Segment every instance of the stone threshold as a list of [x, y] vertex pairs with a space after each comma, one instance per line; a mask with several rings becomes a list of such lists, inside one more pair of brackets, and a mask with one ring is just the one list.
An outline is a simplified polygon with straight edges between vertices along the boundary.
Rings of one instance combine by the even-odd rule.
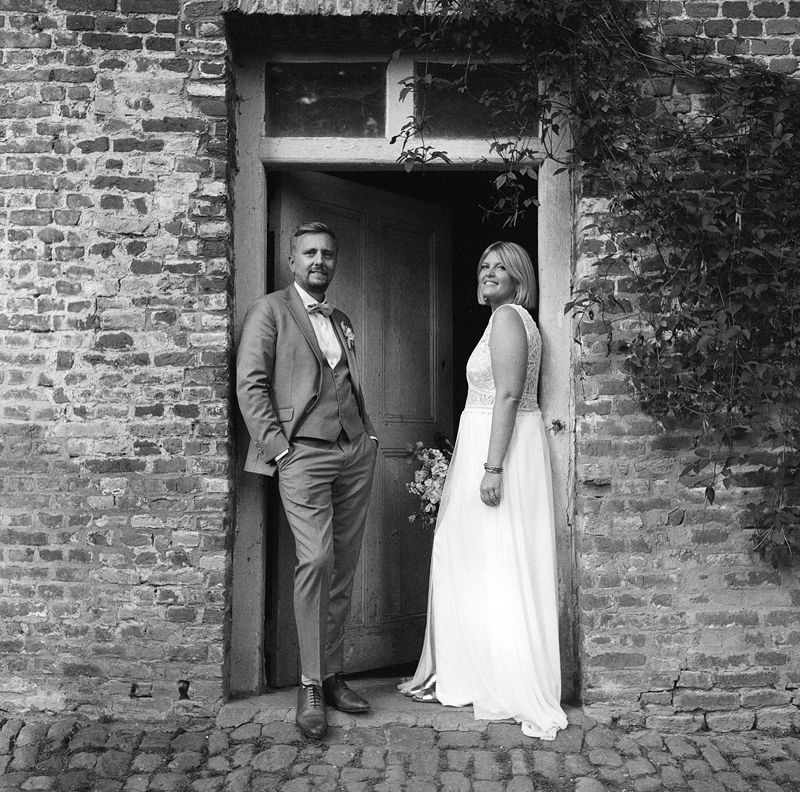
[[[511, 720], [503, 721], [474, 720], [471, 707], [455, 708], [433, 703], [418, 703], [397, 691], [398, 678], [384, 679], [349, 677], [347, 681], [355, 691], [369, 700], [372, 708], [368, 713], [355, 715], [328, 709], [328, 725], [348, 730], [354, 728], [374, 728], [389, 725], [428, 727], [440, 731], [485, 732], [491, 723], [515, 723]], [[219, 728], [230, 729], [251, 722], [262, 724], [281, 722], [294, 722], [297, 693], [297, 686], [272, 690], [261, 696], [231, 701], [223, 706], [217, 715], [216, 724]], [[564, 706], [570, 724], [585, 730], [595, 725], [593, 720], [584, 715], [580, 708]]]

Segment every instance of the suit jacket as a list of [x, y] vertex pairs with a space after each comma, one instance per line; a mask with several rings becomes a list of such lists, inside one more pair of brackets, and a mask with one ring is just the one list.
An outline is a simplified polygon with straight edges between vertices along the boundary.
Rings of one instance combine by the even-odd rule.
[[[284, 290], [263, 296], [253, 302], [247, 313], [237, 355], [237, 395], [240, 408], [251, 438], [244, 470], [272, 476], [276, 470], [275, 457], [288, 448], [302, 419], [313, 407], [320, 395], [323, 375], [328, 367], [320, 348], [307, 312], [296, 289], [292, 285]], [[376, 435], [365, 408], [356, 358], [351, 322], [343, 312], [335, 308], [331, 317], [335, 330], [345, 352], [358, 409], [368, 434]]]

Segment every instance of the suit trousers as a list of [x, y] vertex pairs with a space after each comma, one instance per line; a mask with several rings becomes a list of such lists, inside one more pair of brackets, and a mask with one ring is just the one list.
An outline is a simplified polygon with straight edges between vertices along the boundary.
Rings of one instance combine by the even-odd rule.
[[349, 611], [355, 571], [359, 558], [369, 502], [377, 450], [375, 442], [364, 432], [351, 441], [342, 434], [337, 441], [294, 438], [289, 454], [278, 463], [278, 484], [283, 506], [294, 537], [297, 560], [294, 578], [294, 609], [298, 635], [302, 675], [318, 684], [326, 676], [343, 670], [344, 634]]

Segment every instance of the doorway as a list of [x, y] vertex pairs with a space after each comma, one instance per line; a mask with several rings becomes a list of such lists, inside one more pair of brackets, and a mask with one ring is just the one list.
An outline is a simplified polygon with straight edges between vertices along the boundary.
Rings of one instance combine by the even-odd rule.
[[[368, 138], [334, 142], [317, 138], [270, 139], [265, 129], [264, 60], [254, 59], [237, 66], [236, 163], [233, 187], [234, 261], [234, 312], [236, 340], [249, 304], [256, 297], [275, 288], [276, 256], [272, 205], [281, 174], [315, 173], [391, 195], [393, 200], [421, 201], [451, 215], [450, 265], [441, 271], [448, 279], [453, 316], [448, 326], [453, 339], [449, 354], [451, 407], [438, 415], [449, 415], [451, 440], [466, 393], [463, 368], [489, 317], [477, 303], [475, 271], [479, 254], [489, 242], [502, 237], [522, 244], [539, 264], [540, 307], [537, 319], [543, 339], [540, 402], [549, 434], [556, 512], [559, 565], [562, 689], [567, 699], [577, 690], [577, 612], [574, 588], [573, 494], [574, 420], [572, 404], [571, 326], [562, 309], [570, 297], [573, 255], [573, 196], [570, 176], [546, 160], [539, 169], [539, 212], [520, 228], [508, 233], [499, 222], [480, 223], [491, 188], [491, 173], [468, 164], [480, 162], [485, 141], [453, 141], [461, 152], [458, 167], [407, 174], [396, 165], [397, 152], [387, 140]], [[281, 650], [294, 639], [294, 629], [276, 628], [276, 577], [271, 568], [271, 542], [275, 539], [278, 499], [266, 479], [242, 472], [247, 436], [238, 420], [235, 522], [232, 568], [230, 650], [228, 657], [230, 694], [240, 696], [263, 692], [270, 678], [270, 651], [289, 657]], [[412, 470], [398, 454], [392, 484], [400, 494]], [[396, 643], [413, 659], [422, 631]], [[421, 536], [422, 530], [406, 521], [414, 503], [410, 501], [393, 515]], [[413, 606], [422, 610], [424, 597], [417, 588], [402, 616], [410, 614]], [[426, 558], [425, 542], [419, 541], [415, 558]], [[365, 625], [363, 646], [369, 646], [369, 628]], [[375, 665], [392, 663], [384, 654]], [[423, 313], [414, 303], [414, 317]], [[286, 662], [291, 680], [292, 660]], [[372, 398], [367, 390], [368, 410]]]

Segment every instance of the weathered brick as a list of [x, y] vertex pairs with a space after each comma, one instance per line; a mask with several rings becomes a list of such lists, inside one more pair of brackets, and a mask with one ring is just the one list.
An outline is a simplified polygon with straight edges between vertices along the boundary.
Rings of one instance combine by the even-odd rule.
[[138, 36], [121, 35], [109, 33], [87, 33], [82, 36], [83, 45], [90, 47], [111, 50], [138, 50], [142, 48], [142, 38]]
[[704, 32], [706, 36], [713, 37], [720, 37], [729, 36], [733, 30], [733, 22], [729, 20], [713, 20], [704, 22]]
[[760, 666], [783, 666], [788, 664], [791, 658], [786, 653], [777, 651], [764, 651], [755, 653], [755, 661]]
[[190, 607], [171, 607], [167, 609], [167, 620], [174, 622], [183, 622], [194, 623], [197, 618], [197, 609]]
[[779, 19], [775, 20], [768, 20], [764, 26], [766, 36], [797, 36], [800, 32], [800, 19]]
[[716, 17], [718, 13], [719, 7], [716, 2], [693, 2], [690, 0], [685, 3], [685, 10], [688, 17], [695, 18], [706, 19], [710, 17]]
[[94, 30], [96, 22], [95, 17], [90, 15], [67, 15], [66, 20], [66, 27], [70, 30], [85, 30], [87, 31]]
[[788, 41], [776, 40], [753, 40], [751, 43], [751, 50], [752, 54], [765, 56], [776, 55], [787, 55], [790, 51], [790, 44]]
[[677, 711], [688, 711], [699, 710], [706, 711], [729, 710], [738, 710], [741, 705], [739, 694], [734, 692], [705, 690], [701, 691], [695, 690], [691, 691], [681, 690], [676, 692], [673, 701]]
[[778, 57], [772, 57], [769, 61], [769, 68], [773, 73], [786, 75], [790, 75], [796, 72], [800, 69], [800, 58], [793, 56], [800, 56], [800, 39], [796, 39], [792, 44], [792, 56]]
[[203, 132], [208, 128], [208, 123], [202, 119], [166, 117], [162, 119], [143, 119], [142, 124], [143, 132], [168, 133], [182, 132], [195, 133]]
[[116, 11], [117, 0], [57, 0], [57, 7], [62, 10], [79, 12]]
[[54, 68], [51, 73], [53, 80], [57, 82], [78, 83], [89, 83], [94, 82], [96, 75], [95, 69], [88, 67], [82, 67], [80, 68]]
[[181, 12], [179, 0], [121, 0], [120, 8], [122, 13], [131, 14], [165, 14], [176, 15]]
[[146, 18], [134, 18], [132, 19], [128, 19], [127, 24], [127, 33], [149, 33], [153, 31], [156, 25], [150, 20]]
[[758, 690], [746, 690], [741, 693], [741, 700], [742, 706], [752, 709], [761, 709], [767, 707], [775, 707], [790, 704], [792, 696], [790, 692], [785, 690], [765, 689]]
[[745, 731], [751, 729], [755, 722], [755, 716], [753, 712], [745, 710], [738, 710], [734, 712], [710, 712], [706, 714], [705, 719], [709, 729], [716, 732], [732, 732]]
[[0, 49], [46, 49], [50, 47], [52, 43], [52, 39], [49, 34], [41, 33], [28, 33], [9, 31], [0, 29]]
[[108, 151], [109, 147], [109, 139], [106, 137], [100, 137], [93, 140], [88, 140], [82, 141], [77, 144], [81, 151], [85, 154], [87, 153]]
[[53, 213], [53, 218], [56, 223], [60, 225], [76, 225], [80, 222], [81, 216], [81, 212], [74, 210], [55, 210]]
[[[64, 240], [64, 234], [60, 230], [53, 228], [46, 228], [37, 233], [37, 237], [42, 241], [48, 244], [60, 242]], [[40, 301], [40, 309], [44, 306]]]
[[753, 15], [760, 18], [766, 18], [771, 17], [776, 18], [784, 16], [786, 8], [783, 2], [778, 2], [771, 0], [768, 2], [758, 2], [753, 5]]
[[697, 35], [701, 28], [702, 22], [685, 20], [673, 20], [663, 22], [663, 31], [665, 36], [669, 38], [676, 37], [693, 37]]
[[100, 201], [100, 205], [101, 209], [112, 210], [122, 210], [125, 205], [125, 200], [122, 196], [114, 195], [102, 195]]
[[638, 653], [610, 652], [587, 657], [586, 661], [589, 666], [618, 670], [633, 668], [644, 666], [647, 662], [647, 655]]
[[91, 183], [91, 186], [96, 189], [108, 189], [115, 188], [123, 191], [136, 192], [153, 192], [155, 185], [154, 180], [145, 178], [116, 176], [100, 176], [94, 178]]
[[54, 181], [52, 177], [44, 175], [24, 174], [4, 175], [0, 173], [0, 190], [14, 190], [14, 189], [50, 191], [54, 189]]
[[97, 18], [97, 31], [101, 33], [116, 33], [122, 30], [125, 26], [126, 21], [124, 17], [103, 15]]
[[118, 152], [142, 151], [151, 152], [156, 152], [164, 149], [164, 140], [155, 139], [117, 138], [113, 142], [113, 151]]
[[108, 459], [86, 460], [85, 465], [87, 470], [97, 473], [114, 473], [139, 472], [146, 470], [146, 464], [143, 460], [119, 458], [117, 459]]
[[147, 50], [155, 52], [168, 52], [176, 50], [176, 37], [154, 36], [149, 36], [146, 41], [145, 46]]
[[750, 15], [750, 4], [744, 0], [735, 0], [731, 2], [723, 2], [722, 5], [721, 12], [724, 17], [735, 18], [748, 18]]
[[61, 663], [61, 672], [67, 677], [76, 677], [80, 676], [91, 677], [99, 677], [103, 675], [101, 668], [97, 665], [86, 663]]
[[9, 220], [12, 224], [34, 226], [47, 225], [53, 221], [53, 213], [49, 211], [28, 209], [26, 210], [12, 210], [9, 214]]

